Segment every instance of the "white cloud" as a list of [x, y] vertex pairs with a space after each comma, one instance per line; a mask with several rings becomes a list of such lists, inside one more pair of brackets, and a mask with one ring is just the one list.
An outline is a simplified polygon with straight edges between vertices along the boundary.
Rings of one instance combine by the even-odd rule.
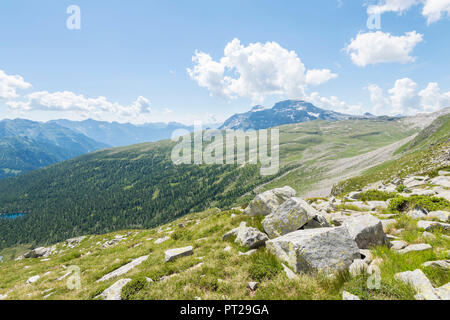
[[0, 70], [0, 98], [9, 99], [18, 97], [16, 90], [21, 89], [27, 89], [31, 87], [31, 84], [25, 82], [21, 76], [17, 75], [7, 75], [4, 71]]
[[441, 19], [443, 15], [445, 15], [450, 16], [450, 0], [426, 0], [423, 8], [422, 13], [426, 18], [427, 16], [427, 23], [430, 24], [434, 22], [436, 22]]
[[375, 5], [368, 6], [367, 12], [370, 14], [379, 13], [381, 14], [387, 12], [397, 12], [400, 14], [408, 10], [412, 7], [423, 3], [422, 15], [427, 18], [427, 23], [430, 24], [438, 21], [445, 15], [450, 16], [450, 0], [379, 0], [379, 2]]
[[327, 82], [332, 79], [336, 78], [339, 76], [337, 74], [333, 73], [328, 69], [323, 69], [321, 70], [315, 69], [311, 70], [308, 70], [306, 74], [306, 83], [308, 84], [315, 85], [319, 85]]
[[75, 111], [80, 112], [87, 116], [99, 117], [103, 114], [108, 113], [118, 116], [131, 117], [137, 117], [139, 114], [151, 112], [150, 103], [145, 97], [139, 96], [135, 102], [128, 106], [124, 106], [118, 103], [109, 102], [105, 97], [91, 98], [86, 98], [82, 95], [78, 95], [72, 92], [67, 91], [50, 93], [46, 91], [41, 91], [26, 95], [24, 101], [9, 101], [6, 103], [12, 110], [19, 111], [31, 111], [35, 110], [50, 111]]
[[259, 43], [252, 43], [245, 47], [237, 38], [226, 45], [223, 58], [216, 62], [209, 54], [197, 51], [193, 57], [194, 66], [187, 70], [191, 78], [197, 82], [199, 86], [207, 88], [211, 94], [229, 99], [241, 97], [249, 98], [254, 102], [261, 103], [267, 96], [275, 96], [304, 97], [306, 88], [310, 84], [320, 84], [338, 76], [329, 70], [310, 70], [308, 74], [305, 67], [295, 51], [289, 51], [275, 42]]
[[320, 96], [319, 92], [314, 92], [309, 95], [308, 99], [311, 103], [320, 108], [348, 114], [359, 114], [363, 113], [363, 106], [360, 104], [349, 104], [339, 99], [338, 97], [334, 96], [328, 97], [330, 98]]
[[364, 67], [370, 64], [397, 62], [401, 63], [414, 62], [417, 58], [410, 56], [410, 54], [415, 46], [423, 40], [423, 36], [415, 31], [408, 32], [403, 36], [394, 36], [389, 33], [385, 33], [377, 30], [376, 32], [360, 33], [356, 36], [344, 50], [349, 53], [353, 63], [359, 66]]
[[381, 88], [376, 85], [371, 85], [367, 88], [371, 92], [372, 112], [378, 115], [384, 114], [391, 115], [395, 115], [399, 114], [406, 115], [412, 115], [421, 112], [433, 112], [446, 107], [450, 107], [450, 92], [442, 93], [437, 83], [433, 82], [429, 83], [425, 89], [418, 91], [418, 85], [412, 80], [408, 78], [403, 78], [396, 81], [393, 88], [388, 90], [388, 96], [386, 96]]

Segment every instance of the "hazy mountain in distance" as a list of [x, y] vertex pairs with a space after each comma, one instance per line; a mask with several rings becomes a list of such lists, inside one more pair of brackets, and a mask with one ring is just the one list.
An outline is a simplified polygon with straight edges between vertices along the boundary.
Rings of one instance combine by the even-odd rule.
[[[140, 125], [136, 125], [129, 123], [107, 122], [94, 120], [90, 119], [82, 121], [73, 121], [64, 119], [51, 121], [51, 123], [55, 123], [83, 134], [90, 138], [115, 147], [125, 146], [147, 142], [154, 142], [171, 138], [174, 131], [179, 129], [183, 129], [192, 132], [194, 127], [175, 122], [163, 123], [148, 123]], [[216, 127], [219, 125], [207, 125], [203, 129]]]
[[50, 165], [58, 162], [77, 157], [83, 154], [108, 147], [108, 145], [93, 140], [84, 135], [54, 123], [43, 123], [21, 119], [5, 120], [0, 121], [0, 179], [9, 177]]

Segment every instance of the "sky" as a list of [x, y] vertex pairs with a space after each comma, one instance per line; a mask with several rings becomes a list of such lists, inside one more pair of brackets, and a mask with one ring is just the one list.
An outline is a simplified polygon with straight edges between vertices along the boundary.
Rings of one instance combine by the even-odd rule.
[[132, 1], [52, 0], [1, 0], [0, 8], [0, 118], [24, 118], [40, 121], [64, 118], [74, 120], [91, 119], [134, 123], [175, 121], [190, 124], [197, 120], [209, 123], [223, 121], [233, 114], [245, 112], [255, 105], [273, 106], [277, 101], [288, 99], [303, 99], [323, 108], [351, 114], [372, 113], [378, 115], [408, 115], [439, 110], [450, 105], [450, 0], [324, 0], [310, 1], [288, 0], [279, 1], [263, 0], [189, 0], [136, 0]]

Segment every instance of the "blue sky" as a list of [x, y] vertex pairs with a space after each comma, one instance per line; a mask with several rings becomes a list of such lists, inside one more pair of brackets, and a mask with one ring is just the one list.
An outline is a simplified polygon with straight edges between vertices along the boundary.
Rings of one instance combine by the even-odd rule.
[[[220, 121], [235, 113], [248, 111], [252, 105], [261, 104], [269, 107], [279, 100], [293, 98], [309, 100], [321, 107], [349, 113], [408, 114], [435, 110], [450, 105], [450, 21], [448, 17], [450, 2], [436, 6], [435, 0], [379, 0], [368, 2], [351, 0], [283, 1], [258, 0], [222, 1], [155, 1], [141, 0], [127, 1], [56, 1], [2, 0], [0, 8], [0, 118], [27, 118], [37, 120], [47, 120], [56, 118], [114, 120], [123, 122], [176, 121], [188, 123], [195, 120]], [[66, 11], [69, 5], [77, 5], [81, 10], [81, 30], [68, 30], [66, 22], [70, 15]], [[369, 30], [367, 23], [369, 5], [375, 5], [381, 13], [381, 30]], [[229, 56], [223, 52], [228, 44]], [[193, 61], [194, 56], [205, 59]]]

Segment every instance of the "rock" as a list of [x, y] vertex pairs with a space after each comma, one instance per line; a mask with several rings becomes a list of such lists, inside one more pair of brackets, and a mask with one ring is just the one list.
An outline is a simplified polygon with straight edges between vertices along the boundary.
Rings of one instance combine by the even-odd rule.
[[27, 284], [31, 284], [37, 282], [40, 278], [40, 276], [38, 275], [31, 277], [26, 281]]
[[311, 229], [320, 228], [331, 227], [331, 226], [328, 222], [322, 215], [318, 214], [314, 217], [314, 218], [304, 225], [301, 229]]
[[388, 241], [385, 234], [383, 230], [383, 226], [381, 220], [369, 214], [365, 215], [346, 220], [343, 225], [346, 229], [347, 228], [351, 236], [356, 242], [360, 249], [368, 249], [376, 246], [388, 244]]
[[226, 233], [222, 238], [224, 241], [228, 239], [232, 236], [236, 236], [235, 242], [243, 246], [245, 246], [251, 249], [260, 248], [258, 247], [263, 246], [268, 239], [267, 235], [261, 232], [255, 228], [247, 227], [246, 222], [242, 222], [239, 227], [232, 230]]
[[339, 227], [337, 228], [325, 228], [302, 230], [296, 231], [268, 241], [266, 244], [267, 249], [289, 265], [296, 273], [317, 271], [328, 273], [338, 270], [347, 270], [353, 261], [361, 257], [357, 245], [345, 227]]
[[367, 204], [369, 205], [370, 209], [370, 210], [383, 209], [387, 209], [388, 206], [386, 202], [384, 201], [368, 201]]
[[367, 264], [363, 259], [355, 259], [351, 265], [350, 264], [349, 270], [350, 274], [354, 277], [365, 273], [369, 266]]
[[252, 216], [261, 215], [265, 216], [270, 214], [276, 210], [280, 205], [290, 198], [296, 196], [296, 191], [290, 187], [286, 186], [286, 187], [270, 190], [258, 195], [252, 200], [248, 206], [244, 211], [245, 214]]
[[100, 295], [95, 298], [100, 298], [104, 300], [122, 300], [121, 295], [122, 289], [132, 280], [130, 279], [121, 279], [116, 282], [110, 287], [104, 291], [101, 295]]
[[347, 203], [349, 205], [354, 206], [363, 211], [368, 211], [372, 210], [372, 207], [365, 203], [361, 201], [357, 201], [353, 202]]
[[359, 300], [361, 299], [357, 296], [350, 293], [346, 291], [343, 291], [342, 298], [344, 300]]
[[80, 236], [82, 237], [78, 237], [69, 239], [66, 240], [67, 245], [71, 248], [73, 248], [79, 244], [85, 239], [86, 239], [86, 236]]
[[257, 250], [255, 249], [251, 250], [250, 250], [244, 253], [243, 252], [239, 252], [238, 255], [241, 256], [249, 256], [257, 252]]
[[428, 244], [412, 244], [401, 250], [398, 250], [398, 253], [403, 254], [416, 251], [424, 251], [432, 249], [432, 246]]
[[435, 293], [439, 296], [441, 300], [450, 300], [450, 282], [446, 284], [436, 289], [435, 288]]
[[428, 217], [433, 218], [439, 219], [440, 221], [445, 222], [449, 222], [450, 220], [450, 212], [446, 211], [433, 211], [428, 213]]
[[53, 247], [45, 248], [47, 247], [42, 247], [36, 248], [28, 252], [23, 255], [24, 258], [34, 258], [47, 257], [56, 252], [56, 246], [51, 246]]
[[266, 216], [262, 222], [264, 229], [268, 236], [272, 239], [300, 229], [302, 227], [317, 216], [318, 212], [305, 201], [299, 198], [291, 198], [285, 202], [273, 213]]
[[361, 198], [362, 194], [362, 192], [360, 191], [356, 191], [354, 192], [350, 192], [346, 198], [350, 200], [359, 200]]
[[169, 262], [178, 259], [178, 258], [188, 256], [193, 254], [193, 247], [191, 246], [186, 246], [188, 247], [172, 249], [166, 251], [165, 254], [165, 262]]
[[416, 208], [408, 212], [406, 215], [413, 219], [419, 219], [426, 218], [428, 213], [420, 208]]
[[167, 236], [160, 238], [154, 241], [156, 242], [153, 243], [157, 244], [160, 244], [164, 242], [169, 240], [171, 238]]
[[446, 188], [450, 188], [450, 177], [446, 176], [440, 176], [433, 178], [430, 182], [431, 184], [441, 186]]
[[427, 231], [432, 231], [437, 229], [441, 229], [447, 231], [449, 231], [450, 229], [450, 224], [446, 223], [437, 222], [433, 221], [428, 221], [420, 220], [419, 222], [418, 220], [417, 227], [420, 229], [424, 229]]
[[414, 176], [410, 177], [407, 177], [409, 178], [405, 179], [403, 184], [408, 188], [413, 188], [419, 186], [424, 185], [427, 183], [428, 177], [422, 176]]
[[397, 241], [392, 241], [390, 242], [392, 246], [391, 249], [392, 250], [399, 250], [403, 249], [408, 246], [408, 243], [404, 241], [400, 240], [395, 240]]
[[409, 271], [398, 273], [394, 276], [396, 280], [401, 281], [410, 285], [416, 290], [421, 299], [428, 300], [440, 300], [439, 296], [437, 296], [433, 287], [430, 281], [420, 269], [413, 271]]
[[433, 234], [429, 232], [425, 231], [424, 233], [423, 231], [422, 237], [427, 239], [434, 240], [436, 239], [436, 236]]
[[293, 280], [299, 279], [299, 277], [289, 268], [284, 264], [282, 264], [283, 268], [283, 269], [285, 273], [288, 278], [288, 279]]
[[423, 263], [422, 266], [427, 267], [437, 267], [446, 270], [450, 269], [450, 260], [440, 260], [438, 261], [431, 261]]
[[95, 282], [101, 282], [109, 280], [115, 277], [121, 276], [121, 275], [125, 274], [137, 266], [141, 264], [146, 260], [147, 260], [149, 256], [148, 255], [133, 260], [129, 263], [104, 276]]
[[259, 283], [257, 282], [250, 282], [249, 281], [248, 286], [251, 291], [256, 291], [257, 288]]
[[394, 219], [384, 219], [386, 220], [381, 220], [382, 226], [383, 226], [383, 230], [386, 232], [389, 228], [390, 226], [395, 224], [397, 221]]
[[417, 189], [413, 189], [410, 195], [427, 196], [432, 196], [436, 195], [436, 192], [432, 190]]
[[263, 246], [268, 239], [267, 235], [254, 228], [244, 226], [240, 225], [242, 226], [238, 228], [235, 242], [239, 243], [240, 245], [245, 246], [251, 249], [255, 249], [261, 247], [259, 246]]

